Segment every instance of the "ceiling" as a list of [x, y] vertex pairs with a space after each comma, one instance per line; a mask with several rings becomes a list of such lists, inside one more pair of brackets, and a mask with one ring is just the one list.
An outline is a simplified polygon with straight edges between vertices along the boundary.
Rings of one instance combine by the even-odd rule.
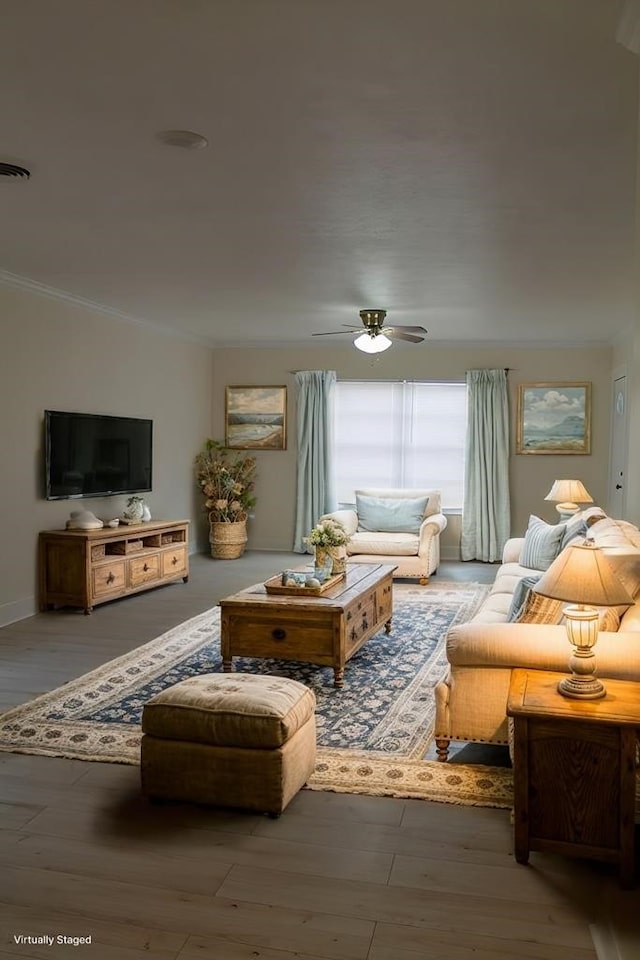
[[[3, 7], [0, 30], [0, 159], [29, 167], [30, 180], [0, 179], [0, 278], [102, 306], [109, 311], [215, 345], [349, 345], [349, 339], [310, 336], [358, 322], [361, 307], [386, 307], [389, 322], [427, 326], [427, 342], [605, 342], [632, 323], [638, 58], [615, 38], [624, 3], [609, 0], [86, 0], [23, 0]], [[188, 150], [161, 144], [156, 134], [169, 129], [195, 130], [210, 141], [206, 149]]]

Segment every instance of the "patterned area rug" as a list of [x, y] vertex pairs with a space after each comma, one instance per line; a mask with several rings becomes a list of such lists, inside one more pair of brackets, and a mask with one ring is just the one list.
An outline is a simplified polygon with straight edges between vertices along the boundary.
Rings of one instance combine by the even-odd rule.
[[[318, 763], [309, 785], [311, 789], [432, 799], [447, 802], [502, 807], [512, 805], [511, 770], [479, 765], [448, 765], [422, 759], [432, 739], [435, 714], [433, 688], [447, 667], [443, 641], [451, 625], [469, 620], [489, 590], [482, 584], [430, 583], [428, 588], [394, 583], [394, 609], [391, 634], [381, 632], [369, 640], [347, 664], [343, 689], [333, 687], [333, 670], [305, 663], [272, 659], [234, 658], [235, 670], [284, 676], [299, 680], [313, 689], [317, 697]], [[221, 670], [220, 643], [220, 609], [216, 607], [179, 625], [154, 640], [97, 669], [0, 717], [0, 750], [105, 762], [139, 764], [140, 724], [143, 705], [151, 696], [187, 677]]]

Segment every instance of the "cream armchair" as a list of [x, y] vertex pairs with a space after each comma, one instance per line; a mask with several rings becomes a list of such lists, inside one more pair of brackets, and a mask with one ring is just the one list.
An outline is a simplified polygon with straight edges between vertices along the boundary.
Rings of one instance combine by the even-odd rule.
[[[440, 535], [447, 525], [446, 517], [441, 513], [441, 495], [440, 490], [383, 488], [364, 488], [355, 491], [356, 501], [367, 514], [360, 517], [354, 509], [343, 509], [324, 515], [339, 520], [344, 526], [350, 538], [346, 549], [351, 562], [396, 564], [395, 578], [418, 578], [421, 584], [426, 584], [430, 576], [436, 572], [440, 561]], [[382, 530], [372, 529], [374, 517], [380, 517]], [[419, 501], [427, 498], [423, 509], [419, 509]]]

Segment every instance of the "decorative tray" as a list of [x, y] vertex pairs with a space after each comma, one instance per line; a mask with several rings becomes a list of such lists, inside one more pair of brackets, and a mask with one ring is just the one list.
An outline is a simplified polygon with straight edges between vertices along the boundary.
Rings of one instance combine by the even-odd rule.
[[285, 596], [313, 596], [321, 595], [341, 581], [345, 579], [345, 574], [341, 573], [330, 577], [319, 585], [319, 587], [295, 586], [286, 586], [282, 584], [282, 574], [277, 575], [265, 581], [264, 585], [267, 593]]

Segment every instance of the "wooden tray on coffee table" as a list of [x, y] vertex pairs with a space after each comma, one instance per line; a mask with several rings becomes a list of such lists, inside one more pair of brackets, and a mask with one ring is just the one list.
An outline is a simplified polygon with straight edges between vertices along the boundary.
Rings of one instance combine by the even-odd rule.
[[[321, 595], [341, 581], [345, 579], [346, 574], [342, 573], [333, 576], [322, 582], [320, 586], [316, 588], [303, 586], [286, 586], [282, 584], [282, 573], [265, 581], [264, 585], [267, 593], [276, 595], [289, 596], [308, 596]], [[311, 572], [308, 576], [312, 576]]]

